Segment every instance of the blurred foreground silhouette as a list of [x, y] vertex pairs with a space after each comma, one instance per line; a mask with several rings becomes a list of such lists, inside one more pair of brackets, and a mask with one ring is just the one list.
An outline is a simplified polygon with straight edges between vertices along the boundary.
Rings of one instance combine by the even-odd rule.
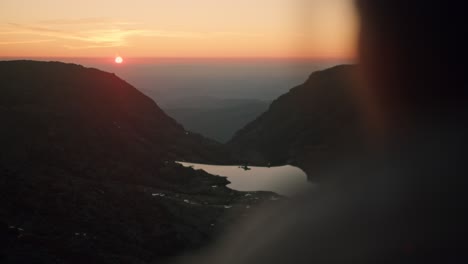
[[349, 158], [346, 162], [336, 165], [336, 171], [323, 172], [325, 181], [308, 193], [293, 198], [281, 208], [267, 209], [234, 230], [217, 247], [210, 250], [198, 259], [190, 258], [188, 263], [431, 263], [466, 263], [468, 259], [468, 234], [466, 160], [466, 115], [467, 99], [465, 70], [466, 56], [466, 42], [462, 33], [466, 27], [463, 3], [459, 1], [358, 0], [356, 3], [361, 22], [359, 50], [361, 83], [355, 91], [356, 97], [362, 107], [362, 116], [368, 133], [369, 145], [366, 151]]

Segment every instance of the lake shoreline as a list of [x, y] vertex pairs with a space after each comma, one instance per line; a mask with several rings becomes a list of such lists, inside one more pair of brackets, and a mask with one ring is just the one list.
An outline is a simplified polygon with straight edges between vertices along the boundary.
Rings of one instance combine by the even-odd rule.
[[234, 165], [219, 165], [195, 163], [188, 162], [176, 161], [176, 163], [186, 167], [190, 167], [196, 170], [202, 170], [210, 174], [226, 178], [231, 183], [226, 186], [236, 191], [251, 192], [264, 191], [269, 192], [273, 192], [283, 196], [291, 196], [299, 192], [308, 185], [307, 175], [299, 168], [291, 165], [264, 167], [258, 166]]

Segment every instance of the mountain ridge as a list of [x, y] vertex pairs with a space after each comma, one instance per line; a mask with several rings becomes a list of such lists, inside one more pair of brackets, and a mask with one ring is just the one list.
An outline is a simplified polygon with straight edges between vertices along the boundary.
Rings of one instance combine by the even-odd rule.
[[257, 192], [248, 197], [225, 186], [229, 183], [225, 178], [183, 167], [174, 161], [187, 159], [195, 162], [230, 163], [230, 154], [222, 145], [187, 131], [165, 113], [148, 97], [113, 74], [77, 65], [56, 62], [18, 61], [0, 61], [0, 122], [4, 128], [0, 132], [0, 223], [0, 259], [1, 263], [152, 263], [205, 246], [239, 215], [246, 214], [245, 207], [269, 200], [271, 193]]
[[340, 65], [324, 70], [313, 72], [304, 83], [293, 88], [287, 93], [274, 100], [266, 112], [237, 132], [228, 144], [235, 152], [240, 162], [260, 165], [277, 165], [290, 164], [298, 166], [306, 172], [310, 179], [319, 180], [317, 174], [333, 164], [356, 148], [361, 139], [359, 135], [360, 128], [357, 107], [354, 102], [352, 93], [354, 65]]

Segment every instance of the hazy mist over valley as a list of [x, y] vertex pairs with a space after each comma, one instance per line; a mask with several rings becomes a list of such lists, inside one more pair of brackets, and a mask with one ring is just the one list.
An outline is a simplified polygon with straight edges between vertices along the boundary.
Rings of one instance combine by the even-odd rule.
[[[342, 60], [282, 59], [170, 59], [146, 58], [126, 58], [125, 65], [117, 64], [106, 58], [37, 58], [46, 61], [60, 61], [80, 64], [86, 67], [91, 67], [114, 73], [153, 99], [159, 106], [188, 130], [198, 133], [221, 142], [226, 142], [233, 137], [234, 133], [268, 109], [269, 104], [276, 98], [287, 92], [293, 87], [304, 82], [312, 72], [347, 62]], [[3, 58], [7, 60], [14, 58]]]
[[[185, 59], [131, 58], [125, 58], [125, 65], [112, 63], [114, 59], [102, 58], [37, 58], [37, 60], [52, 61], [59, 61], [79, 64], [87, 67], [91, 67], [114, 73], [154, 99], [160, 107], [165, 108], [179, 106], [180, 102], [187, 103], [187, 98], [202, 97], [207, 97], [223, 99], [254, 99], [270, 101], [287, 92], [290, 88], [303, 82], [312, 72], [349, 62], [345, 60], [283, 59], [199, 59], [189, 58]], [[21, 58], [0, 58], [4, 60], [23, 59]]]

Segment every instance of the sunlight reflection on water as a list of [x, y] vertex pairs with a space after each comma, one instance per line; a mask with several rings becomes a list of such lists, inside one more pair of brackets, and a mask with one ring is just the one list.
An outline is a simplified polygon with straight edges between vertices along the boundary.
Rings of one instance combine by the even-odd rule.
[[243, 167], [237, 166], [225, 166], [201, 164], [182, 162], [177, 162], [185, 166], [203, 170], [211, 174], [226, 177], [232, 183], [228, 185], [229, 188], [241, 191], [272, 191], [282, 195], [290, 196], [300, 191], [308, 186], [307, 177], [304, 171], [296, 167], [288, 165], [277, 167], [249, 167], [249, 170], [245, 170]]

